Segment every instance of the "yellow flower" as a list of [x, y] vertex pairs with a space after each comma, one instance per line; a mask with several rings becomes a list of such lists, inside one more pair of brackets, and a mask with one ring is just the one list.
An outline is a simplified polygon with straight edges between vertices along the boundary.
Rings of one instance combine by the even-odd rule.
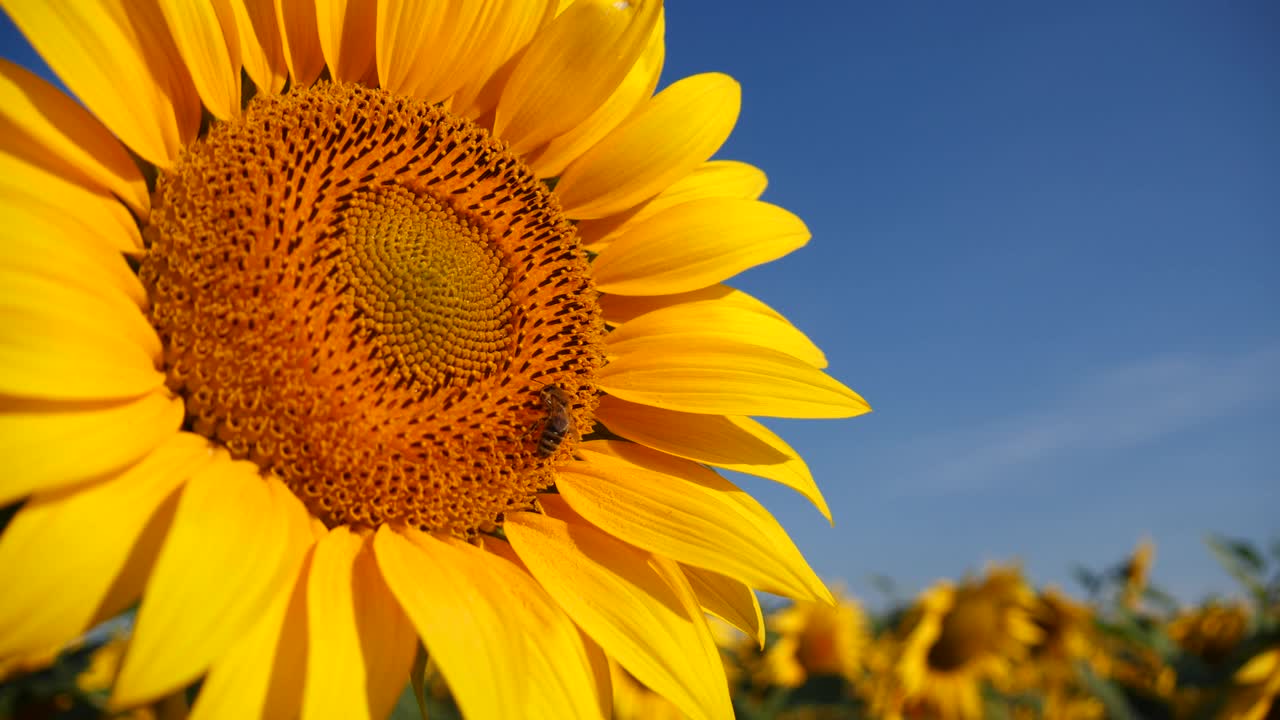
[[79, 102], [12, 64], [0, 64], [4, 214], [0, 339], [0, 505], [28, 498], [1, 538], [0, 660], [60, 645], [140, 599], [137, 624], [112, 694], [113, 708], [137, 707], [204, 678], [192, 717], [383, 717], [402, 688], [420, 637], [468, 717], [598, 716], [606, 656], [692, 717], [729, 717], [731, 704], [704, 609], [732, 621], [753, 617], [754, 588], [818, 602], [832, 597], [771, 514], [707, 465], [756, 474], [793, 487], [830, 515], [802, 459], [751, 416], [842, 418], [868, 411], [862, 398], [823, 372], [825, 356], [778, 313], [722, 282], [804, 245], [810, 233], [792, 213], [759, 201], [765, 176], [747, 164], [711, 159], [737, 121], [739, 84], [720, 73], [687, 77], [654, 94], [665, 52], [659, 1], [362, 2], [111, 0], [53, 3], [2, 0], [5, 10]]
[[761, 679], [768, 684], [786, 687], [799, 687], [811, 675], [837, 675], [856, 683], [862, 663], [862, 653], [868, 642], [868, 633], [865, 616], [856, 601], [838, 592], [836, 606], [811, 602], [797, 602], [772, 614], [765, 624], [779, 636], [767, 649], [762, 660]]
[[1032, 647], [1033, 655], [1041, 659], [1049, 659], [1066, 663], [1089, 656], [1093, 650], [1093, 614], [1089, 608], [1074, 601], [1056, 588], [1049, 587], [1042, 591], [1037, 598], [1033, 613], [1033, 620], [1041, 630], [1041, 639]]
[[902, 630], [903, 640], [894, 671], [902, 712], [910, 716], [916, 713], [943, 718], [980, 718], [983, 712], [981, 692], [983, 682], [1000, 683], [1008, 679], [1012, 664], [1025, 657], [1029, 648], [1042, 634], [1031, 619], [1034, 596], [1017, 571], [1009, 568], [994, 568], [980, 581], [967, 581], [956, 587], [944, 581], [924, 593], [906, 619]]
[[1217, 665], [1228, 658], [1247, 634], [1250, 621], [1249, 609], [1240, 603], [1227, 603], [1212, 601], [1203, 606], [1181, 613], [1168, 624], [1167, 633], [1183, 650], [1196, 656], [1210, 665]]
[[1276, 645], [1257, 654], [1240, 668], [1233, 677], [1233, 685], [1229, 692], [1228, 698], [1218, 717], [1233, 720], [1264, 720], [1268, 714], [1280, 693], [1280, 645]]
[[1104, 707], [1080, 682], [1076, 662], [1087, 662], [1096, 673], [1102, 674], [1106, 665], [1106, 658], [1095, 637], [1092, 610], [1077, 603], [1055, 588], [1047, 588], [1038, 595], [1031, 616], [1041, 633], [1040, 638], [1031, 646], [1028, 661], [1014, 664], [1011, 687], [1018, 693], [1039, 695], [1042, 700], [1042, 717], [1067, 720], [1101, 718], [1105, 713]]

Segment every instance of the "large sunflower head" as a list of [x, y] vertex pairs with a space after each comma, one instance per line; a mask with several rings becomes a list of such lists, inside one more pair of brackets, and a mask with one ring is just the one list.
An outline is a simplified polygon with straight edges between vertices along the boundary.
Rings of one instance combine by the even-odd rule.
[[993, 568], [984, 578], [965, 581], [958, 585], [942, 582], [924, 593], [904, 620], [900, 632], [902, 641], [895, 669], [904, 707], [946, 718], [976, 718], [982, 715], [981, 689], [984, 682], [1003, 682], [1008, 678], [1012, 663], [1022, 659], [1041, 635], [1032, 618], [1034, 595], [1015, 568]]
[[831, 516], [802, 459], [752, 416], [849, 417], [869, 409], [859, 396], [824, 373], [824, 355], [775, 310], [722, 282], [804, 245], [810, 233], [795, 215], [759, 200], [765, 175], [748, 164], [712, 158], [737, 121], [739, 84], [716, 72], [684, 78], [655, 93], [665, 53], [660, 1], [243, 0], [44, 3], [4, 0], [0, 3], [79, 103], [24, 69], [0, 62], [4, 214], [0, 340], [0, 504], [26, 500], [0, 540], [0, 563], [15, 590], [0, 602], [0, 667], [18, 667], [140, 600], [135, 631], [112, 694], [116, 708], [143, 704], [202, 680], [195, 716], [381, 716], [400, 691], [420, 640], [468, 716], [489, 717], [553, 708], [558, 716], [599, 715], [608, 696], [608, 659], [694, 717], [726, 717], [731, 711], [706, 611], [760, 636], [755, 588], [822, 603], [832, 597], [770, 514], [712, 468], [749, 472], [793, 487]]

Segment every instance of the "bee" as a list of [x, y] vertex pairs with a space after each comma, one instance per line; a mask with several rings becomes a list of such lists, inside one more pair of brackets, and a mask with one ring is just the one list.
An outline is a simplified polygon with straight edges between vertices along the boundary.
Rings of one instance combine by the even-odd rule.
[[553, 455], [573, 428], [573, 419], [571, 413], [571, 400], [565, 391], [555, 384], [544, 387], [539, 393], [546, 409], [548, 416], [543, 420], [538, 443], [539, 456], [546, 457]]

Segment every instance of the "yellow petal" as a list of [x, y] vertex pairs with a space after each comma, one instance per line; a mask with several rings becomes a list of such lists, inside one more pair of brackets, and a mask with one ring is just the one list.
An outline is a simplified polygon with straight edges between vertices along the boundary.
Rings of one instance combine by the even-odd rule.
[[240, 79], [239, 37], [236, 33], [234, 14], [229, 0], [198, 1], [190, 0], [158, 0], [158, 4], [178, 52], [191, 76], [193, 84], [205, 107], [216, 117], [223, 120], [231, 120], [239, 115], [241, 98]]
[[[600, 705], [590, 656], [575, 625], [516, 561], [508, 546], [497, 539], [485, 545], [493, 554], [454, 540], [441, 541], [415, 531], [407, 531], [407, 537], [380, 537], [395, 532], [386, 530], [375, 540], [379, 559], [390, 582], [406, 605], [426, 644], [459, 703], [469, 717], [597, 718]], [[462, 592], [473, 600], [468, 611], [450, 616], [420, 588], [410, 587], [424, 575], [444, 586], [429, 592]], [[509, 658], [482, 659], [477, 669], [475, 651], [482, 646]], [[495, 696], [490, 686], [493, 676], [517, 686]], [[525, 669], [525, 676], [489, 675], [488, 670]], [[467, 637], [479, 633], [490, 640], [467, 649]], [[524, 697], [522, 705], [508, 713], [503, 704]], [[446, 570], [443, 576], [434, 575], [438, 565]]]
[[[120, 252], [137, 254], [142, 248], [142, 239], [136, 223], [125, 206], [103, 189], [94, 190], [78, 181], [74, 176], [61, 174], [48, 167], [31, 163], [5, 149], [0, 151], [0, 207], [7, 217], [20, 215], [40, 220], [69, 234], [79, 234]], [[19, 232], [20, 228], [10, 227], [4, 231], [9, 235]]]
[[449, 26], [450, 18], [461, 10], [461, 3], [436, 2], [432, 0], [385, 0], [377, 4], [375, 36], [376, 62], [380, 86], [395, 95], [409, 95], [437, 65], [426, 61], [426, 53], [440, 49], [439, 39], [445, 37], [445, 28]]
[[404, 684], [416, 649], [411, 625], [383, 579], [365, 539], [341, 525], [330, 531], [316, 546], [307, 586], [308, 644], [307, 670], [302, 705], [302, 718], [386, 718]]
[[733, 716], [722, 665], [694, 594], [675, 563], [630, 546], [589, 525], [568, 523], [532, 513], [510, 513], [503, 526], [509, 540], [534, 577], [581, 628], [613, 658], [639, 680], [672, 701], [683, 713], [696, 718], [729, 718]]
[[321, 49], [332, 77], [338, 81], [359, 82], [373, 77], [377, 11], [375, 0], [318, 0], [315, 11]]
[[183, 404], [180, 398], [171, 398], [164, 389], [134, 400], [118, 403], [53, 403], [23, 400], [0, 396], [0, 457], [5, 458], [5, 472], [0, 474], [0, 506], [37, 491], [51, 490], [105, 477], [131, 465], [177, 431], [183, 416]]
[[1271, 678], [1273, 685], [1280, 678], [1274, 679], [1280, 672], [1280, 646], [1257, 653], [1235, 672], [1233, 679], [1238, 684], [1247, 685], [1264, 683]]
[[639, 316], [660, 309], [680, 304], [713, 300], [721, 304], [770, 315], [779, 319], [787, 319], [782, 314], [749, 294], [722, 284], [716, 284], [698, 290], [671, 295], [641, 296], [615, 295], [602, 295], [599, 301], [606, 323], [613, 325], [623, 324]]
[[308, 647], [306, 601], [307, 577], [310, 565], [310, 554], [299, 556], [298, 567], [270, 600], [265, 603], [261, 618], [213, 664], [201, 687], [189, 720], [218, 720], [222, 718], [236, 718], [246, 720], [267, 720], [297, 716], [301, 703]]
[[474, 120], [491, 113], [496, 105], [502, 89], [530, 40], [558, 14], [556, 0], [494, 0], [491, 4], [496, 6], [487, 25], [476, 28], [474, 49], [477, 55], [464, 60], [465, 73], [460, 73], [458, 89], [449, 101], [450, 108], [454, 113]]
[[[0, 297], [0, 393], [26, 398], [99, 400], [132, 398], [149, 393], [164, 386], [164, 376], [156, 367], [157, 351], [143, 346], [128, 333], [123, 313], [143, 317], [137, 308], [103, 312], [101, 296], [77, 290], [64, 292], [46, 292], [34, 297], [10, 296]], [[12, 286], [4, 282], [7, 268], [0, 269], [0, 289], [9, 290]], [[53, 299], [67, 304], [54, 304]]]
[[509, 0], [483, 0], [479, 2], [464, 3], [452, 18], [451, 27], [430, 54], [433, 71], [425, 76], [413, 94], [430, 102], [438, 102], [447, 99], [465, 85], [481, 84], [497, 68], [501, 59], [505, 59], [518, 48], [513, 42], [526, 43], [546, 13], [545, 2]]
[[26, 158], [30, 165], [49, 167], [59, 166], [62, 174], [78, 174], [87, 188], [114, 193], [145, 220], [150, 212], [150, 195], [140, 171], [118, 140], [91, 114], [62, 91], [25, 69], [6, 60], [0, 60], [0, 131], [8, 140], [7, 149]]
[[655, 196], [677, 180], [687, 175], [714, 154], [728, 137], [736, 121], [740, 107], [740, 85], [729, 76], [717, 73], [706, 73], [685, 78], [664, 89], [630, 119], [588, 150], [564, 170], [555, 189], [566, 216], [577, 219], [602, 217], [625, 210]]
[[583, 459], [561, 467], [556, 485], [564, 501], [588, 521], [612, 535], [644, 549], [742, 581], [752, 587], [795, 598], [831, 602], [830, 593], [771, 514], [745, 492], [706, 467], [631, 443], [599, 441], [579, 446]]
[[121, 579], [130, 560], [148, 547], [144, 535], [163, 535], [168, 515], [160, 510], [186, 478], [209, 459], [208, 441], [186, 433], [174, 435], [131, 468], [110, 479], [90, 485], [38, 494], [27, 501], [9, 523], [0, 539], [0, 568], [4, 569], [6, 591], [0, 594], [0, 658], [65, 645], [88, 629], [102, 614], [103, 605]]
[[595, 415], [610, 431], [620, 436], [671, 455], [769, 479], [795, 490], [815, 505], [828, 521], [832, 520], [829, 508], [803, 459], [779, 437], [749, 417], [686, 413], [630, 403], [605, 394], [600, 399]]
[[757, 200], [767, 187], [767, 178], [763, 171], [746, 163], [726, 160], [710, 160], [702, 164], [691, 173], [673, 183], [652, 199], [625, 211], [596, 219], [579, 221], [576, 225], [579, 234], [587, 248], [596, 252], [618, 235], [635, 225], [670, 207], [701, 199], [718, 197]]
[[[4, 344], [20, 354], [11, 361], [22, 365], [20, 351], [24, 347], [41, 352], [52, 361], [77, 368], [98, 359], [124, 372], [145, 373], [154, 372], [161, 353], [159, 337], [131, 299], [110, 287], [79, 287], [74, 284], [65, 284], [0, 264], [0, 335]], [[58, 354], [62, 348], [83, 348], [84, 354], [78, 357]], [[55, 388], [32, 387], [32, 392], [47, 392], [58, 393]], [[97, 372], [91, 368], [84, 368], [84, 373], [93, 377]], [[67, 378], [68, 384], [78, 384], [75, 378]], [[51, 369], [49, 373], [57, 375], [60, 369]]]
[[524, 154], [580, 124], [604, 102], [620, 83], [646, 47], [661, 10], [661, 2], [646, 0], [622, 3], [611, 0], [579, 0], [558, 16], [533, 39], [503, 89], [494, 124], [495, 135], [511, 144], [512, 152]]
[[689, 339], [703, 338], [709, 341], [720, 340], [766, 346], [783, 352], [818, 368], [827, 367], [825, 355], [811, 340], [787, 321], [773, 315], [731, 306], [717, 301], [710, 300], [683, 304], [661, 309], [635, 319], [608, 335], [610, 354], [621, 355], [638, 348], [656, 344], [667, 344]]
[[243, 68], [261, 92], [271, 94], [279, 93], [284, 87], [288, 78], [288, 69], [285, 58], [273, 0], [231, 0], [231, 6], [234, 13], [239, 47], [242, 55]]
[[600, 107], [571, 131], [550, 141], [545, 148], [529, 160], [530, 167], [540, 177], [558, 177], [569, 164], [606, 136], [631, 115], [651, 97], [657, 85], [665, 57], [665, 17], [661, 14], [644, 51], [618, 87]]
[[10, 207], [10, 203], [0, 201], [0, 212], [4, 212], [8, 221], [0, 231], [0, 270], [14, 270], [65, 286], [73, 287], [91, 293], [107, 303], [115, 303], [122, 294], [138, 309], [145, 308], [148, 302], [147, 294], [140, 281], [118, 250], [110, 247], [97, 237], [59, 225], [49, 217]]
[[804, 245], [810, 237], [808, 229], [799, 218], [776, 206], [756, 201], [732, 198], [708, 198], [674, 206], [633, 227], [602, 250], [591, 266], [600, 292], [628, 295], [657, 295], [693, 291], [724, 280], [744, 270], [776, 259]]
[[513, 651], [513, 643], [525, 630], [506, 609], [507, 591], [496, 586], [496, 578], [481, 564], [448, 544], [425, 537], [415, 537], [414, 541], [384, 525], [375, 535], [374, 546], [378, 564], [387, 583], [440, 668], [460, 708], [466, 717], [518, 717], [531, 697], [526, 655]]
[[227, 460], [210, 464], [195, 473], [182, 492], [170, 531], [146, 587], [129, 649], [113, 692], [112, 704], [120, 708], [153, 700], [191, 682], [227, 651], [253, 624], [289, 579], [297, 561], [287, 554], [301, 545], [292, 538], [308, 531], [308, 515], [296, 497], [278, 479], [261, 477], [259, 468], [251, 463]]
[[324, 69], [325, 60], [319, 39], [315, 0], [274, 0], [277, 27], [280, 31], [282, 50], [294, 86], [305, 86], [313, 83]]
[[807, 418], [833, 418], [852, 417], [871, 410], [859, 395], [811, 365], [780, 352], [744, 343], [718, 342], [700, 342], [691, 340], [677, 343], [667, 348], [645, 347], [612, 359], [599, 373], [599, 387], [610, 394], [633, 402], [692, 413]]
[[598, 702], [599, 718], [613, 718], [613, 694], [609, 660], [607, 656], [597, 643], [579, 629], [579, 634], [586, 652], [596, 686], [596, 694]]
[[731, 625], [757, 641], [761, 649], [765, 643], [765, 629], [760, 605], [754, 591], [744, 583], [714, 572], [692, 566], [682, 565], [682, 569], [703, 609]]
[[[577, 627], [546, 592], [529, 574], [510, 546], [500, 540], [493, 540], [485, 546], [492, 555], [455, 540], [446, 540], [471, 564], [473, 573], [477, 571], [492, 575], [492, 589], [501, 596], [505, 587], [505, 610], [513, 616], [510, 625], [521, 631], [505, 643], [508, 651], [526, 654], [525, 666], [529, 671], [530, 700], [522, 715], [532, 718], [599, 718], [600, 701], [593, 659]], [[414, 538], [423, 539], [429, 553], [433, 540], [418, 533]]]
[[119, 0], [88, 0], [73, 3], [2, 0], [4, 9], [50, 67], [91, 112], [139, 155], [161, 168], [170, 168], [182, 146], [197, 134], [200, 115], [199, 100], [156, 6]]

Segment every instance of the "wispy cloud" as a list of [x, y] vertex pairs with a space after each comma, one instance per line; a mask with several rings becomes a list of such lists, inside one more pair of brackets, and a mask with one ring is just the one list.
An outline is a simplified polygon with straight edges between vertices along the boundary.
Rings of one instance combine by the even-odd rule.
[[1041, 463], [1073, 454], [1121, 449], [1147, 444], [1209, 422], [1268, 404], [1280, 395], [1280, 345], [1272, 345], [1249, 352], [1232, 355], [1189, 354], [1167, 355], [1094, 374], [1067, 386], [1052, 402], [957, 433], [925, 439], [912, 454], [920, 460], [902, 486], [909, 492], [941, 493], [978, 490], [1021, 477]]

